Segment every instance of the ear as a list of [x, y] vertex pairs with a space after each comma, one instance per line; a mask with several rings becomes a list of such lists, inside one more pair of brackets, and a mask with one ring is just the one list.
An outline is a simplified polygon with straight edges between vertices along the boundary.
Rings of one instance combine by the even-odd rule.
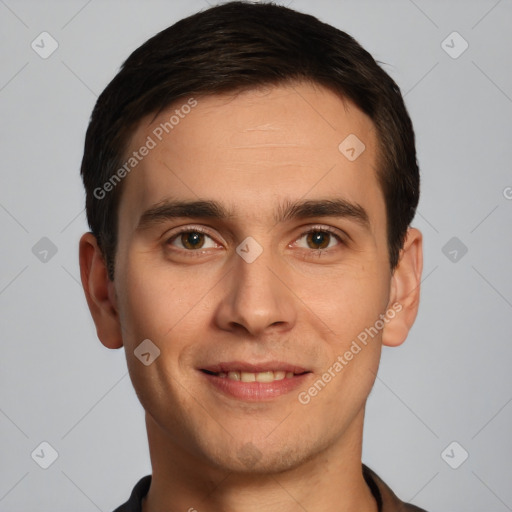
[[[419, 305], [421, 277], [423, 265], [422, 234], [417, 228], [409, 228], [406, 237], [400, 256], [399, 262], [392, 275], [390, 295], [388, 306], [388, 315], [389, 320], [385, 325], [382, 337], [382, 344], [388, 346], [398, 346], [404, 342], [416, 318]], [[393, 318], [390, 313], [394, 313]]]
[[96, 327], [98, 339], [108, 348], [114, 349], [123, 346], [115, 293], [114, 282], [109, 279], [104, 258], [95, 236], [89, 232], [81, 237], [79, 245], [79, 258], [81, 279], [87, 302]]

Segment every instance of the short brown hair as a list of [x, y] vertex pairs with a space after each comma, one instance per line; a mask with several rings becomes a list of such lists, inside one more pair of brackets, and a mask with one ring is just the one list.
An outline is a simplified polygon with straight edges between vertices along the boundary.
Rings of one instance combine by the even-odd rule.
[[97, 100], [86, 135], [81, 173], [86, 191], [86, 210], [90, 229], [97, 239], [107, 265], [109, 276], [113, 280], [118, 221], [118, 208], [122, 187], [121, 183], [99, 199], [96, 191], [113, 176], [122, 164], [122, 156], [139, 121], [147, 115], [159, 113], [179, 99], [246, 90], [294, 82], [308, 82], [321, 85], [350, 100], [373, 120], [378, 133], [378, 179], [385, 198], [387, 218], [387, 235], [390, 266], [392, 270], [396, 267], [407, 230], [414, 216], [419, 198], [419, 171], [416, 158], [414, 130], [399, 89], [393, 80], [351, 36], [309, 15], [276, 4], [233, 1], [209, 8], [179, 21], [150, 39], [132, 53]]

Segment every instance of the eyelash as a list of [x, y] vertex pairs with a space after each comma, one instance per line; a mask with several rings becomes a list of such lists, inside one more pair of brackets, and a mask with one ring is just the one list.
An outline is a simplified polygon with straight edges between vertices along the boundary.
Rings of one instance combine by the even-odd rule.
[[[314, 233], [327, 233], [332, 236], [338, 241], [340, 245], [345, 245], [345, 241], [338, 231], [333, 228], [331, 228], [324, 226], [319, 225], [317, 226], [313, 226], [302, 232], [296, 240], [299, 240], [303, 237], [309, 234]], [[330, 253], [337, 248], [335, 247], [324, 249], [311, 249], [307, 248], [302, 250], [311, 251], [317, 258], [326, 253]]]
[[[342, 245], [347, 245], [343, 237], [338, 231], [328, 227], [319, 225], [317, 226], [312, 226], [300, 234], [295, 241], [299, 240], [306, 235], [313, 233], [327, 233], [331, 235]], [[209, 237], [213, 240], [213, 238], [205, 229], [198, 226], [196, 227], [195, 226], [184, 228], [177, 232], [167, 239], [166, 244], [171, 245], [174, 240], [184, 233], [202, 233]], [[182, 253], [189, 253], [188, 256], [198, 256], [204, 253], [207, 249], [202, 250], [200, 249], [194, 250], [175, 248]], [[325, 249], [303, 249], [313, 252], [315, 256], [319, 256], [325, 253], [330, 252], [335, 248], [331, 248]]]

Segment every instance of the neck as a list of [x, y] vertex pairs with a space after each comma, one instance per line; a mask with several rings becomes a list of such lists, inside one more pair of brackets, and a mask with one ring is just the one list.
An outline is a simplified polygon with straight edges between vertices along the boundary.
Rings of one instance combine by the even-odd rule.
[[220, 510], [232, 512], [253, 512], [264, 510], [270, 512], [295, 512], [299, 510], [330, 512], [346, 512], [356, 510], [363, 512], [377, 512], [376, 502], [362, 475], [361, 454], [364, 409], [335, 444], [331, 445], [298, 466], [282, 472], [273, 474], [235, 473], [214, 466], [169, 440], [167, 436], [147, 413], [146, 420], [152, 467], [152, 482], [148, 493], [142, 504], [142, 512], [157, 512], [164, 510], [171, 512], [216, 512]]

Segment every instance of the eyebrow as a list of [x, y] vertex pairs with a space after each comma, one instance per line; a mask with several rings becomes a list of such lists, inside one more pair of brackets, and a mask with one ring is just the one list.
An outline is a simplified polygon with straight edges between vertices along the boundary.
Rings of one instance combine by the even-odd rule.
[[[315, 217], [327, 217], [347, 218], [356, 222], [364, 228], [369, 229], [370, 225], [368, 212], [360, 205], [341, 198], [328, 199], [306, 200], [292, 201], [288, 200], [278, 206], [274, 214], [274, 222], [280, 223], [296, 219], [303, 219]], [[184, 201], [179, 200], [164, 200], [142, 213], [136, 230], [145, 230], [154, 225], [175, 218], [191, 218], [225, 220], [235, 216], [233, 210], [227, 208], [217, 201], [209, 200]]]

